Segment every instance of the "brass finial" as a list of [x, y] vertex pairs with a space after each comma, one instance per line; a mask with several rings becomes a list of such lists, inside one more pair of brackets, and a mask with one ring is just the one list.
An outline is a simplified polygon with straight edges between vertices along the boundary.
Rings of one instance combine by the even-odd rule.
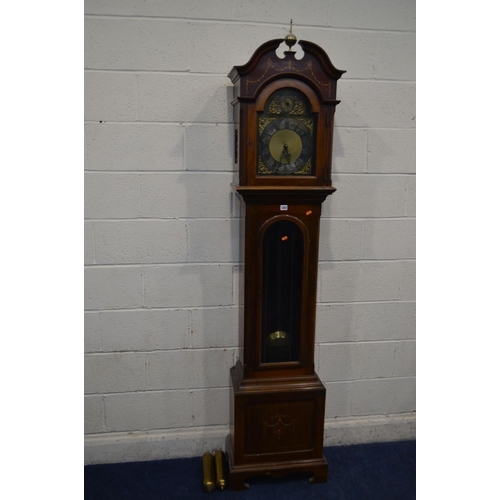
[[295, 44], [297, 40], [296, 36], [292, 33], [292, 27], [293, 21], [291, 18], [290, 22], [290, 26], [289, 33], [285, 36], [284, 41], [288, 46], [290, 50], [294, 44]]

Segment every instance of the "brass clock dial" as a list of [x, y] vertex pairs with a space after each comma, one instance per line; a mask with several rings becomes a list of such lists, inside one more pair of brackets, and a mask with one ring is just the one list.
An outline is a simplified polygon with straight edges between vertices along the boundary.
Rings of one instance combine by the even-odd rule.
[[264, 112], [259, 114], [258, 169], [258, 175], [311, 175], [313, 171], [313, 163], [315, 119], [310, 112], [308, 102], [304, 95], [294, 89], [286, 88], [278, 91], [271, 95], [266, 104]]
[[259, 141], [259, 151], [260, 157], [267, 168], [276, 174], [283, 174], [281, 175], [293, 174], [303, 169], [304, 167], [311, 158], [313, 149], [313, 142], [312, 137], [308, 129], [302, 122], [295, 118], [287, 117], [289, 118], [279, 118], [273, 121], [266, 126], [261, 135]]

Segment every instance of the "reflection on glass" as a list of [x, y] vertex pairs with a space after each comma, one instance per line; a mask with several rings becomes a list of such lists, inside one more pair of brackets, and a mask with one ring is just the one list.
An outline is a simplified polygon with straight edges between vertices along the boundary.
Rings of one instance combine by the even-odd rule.
[[264, 235], [262, 253], [263, 264], [262, 325], [262, 345], [261, 362], [268, 363], [294, 361], [298, 361], [299, 355], [302, 289], [302, 276], [304, 252], [304, 240], [302, 231], [295, 223], [285, 220], [281, 220], [268, 227]]

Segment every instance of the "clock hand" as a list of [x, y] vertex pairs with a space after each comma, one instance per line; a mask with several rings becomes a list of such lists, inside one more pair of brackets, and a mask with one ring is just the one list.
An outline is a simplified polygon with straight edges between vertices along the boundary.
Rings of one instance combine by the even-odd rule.
[[291, 155], [288, 150], [288, 145], [286, 144], [285, 143], [280, 157], [280, 163], [283, 164], [284, 164], [283, 159], [285, 159], [286, 163], [286, 164], [290, 164], [291, 159]]

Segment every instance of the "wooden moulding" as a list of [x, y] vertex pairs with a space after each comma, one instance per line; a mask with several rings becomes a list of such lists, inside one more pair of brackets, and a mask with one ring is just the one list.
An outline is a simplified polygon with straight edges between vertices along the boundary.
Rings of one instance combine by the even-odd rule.
[[233, 433], [227, 438], [226, 449], [228, 456], [230, 489], [235, 490], [247, 488], [246, 480], [251, 477], [261, 475], [270, 475], [277, 478], [282, 477], [290, 473], [307, 472], [313, 474], [309, 482], [326, 482], [328, 465], [323, 455], [324, 412], [325, 406], [325, 388], [315, 373], [309, 376], [273, 379], [244, 379], [242, 363], [238, 361], [231, 371], [233, 385], [234, 419], [235, 424]]
[[267, 204], [283, 202], [291, 205], [296, 204], [321, 204], [328, 196], [336, 191], [336, 188], [331, 186], [239, 186], [231, 183], [232, 187], [245, 202], [247, 204]]

